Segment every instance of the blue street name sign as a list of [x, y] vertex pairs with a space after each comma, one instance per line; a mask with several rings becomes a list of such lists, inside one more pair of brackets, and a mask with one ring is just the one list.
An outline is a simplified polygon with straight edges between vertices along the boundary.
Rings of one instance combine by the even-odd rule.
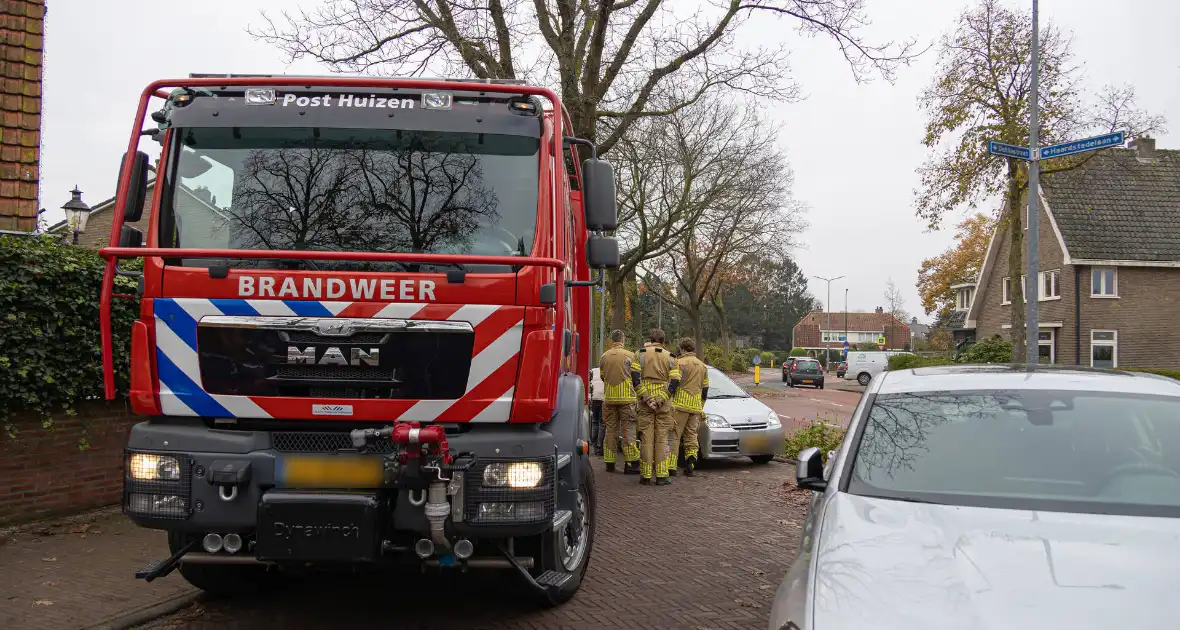
[[993, 154], [1005, 157], [1011, 157], [1026, 160], [1031, 160], [1031, 153], [1030, 148], [1007, 144], [995, 141], [988, 141], [987, 146], [987, 152]]
[[1120, 145], [1124, 144], [1124, 133], [1120, 131], [1113, 133], [1045, 147], [1040, 150], [1040, 159], [1053, 158]]

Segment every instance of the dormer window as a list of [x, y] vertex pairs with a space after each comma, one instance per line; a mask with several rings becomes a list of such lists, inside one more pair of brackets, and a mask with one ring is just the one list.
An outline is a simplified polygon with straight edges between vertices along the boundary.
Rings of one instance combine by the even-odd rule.
[[955, 290], [955, 310], [964, 311], [968, 311], [974, 294], [975, 288], [974, 284], [965, 284], [963, 285], [956, 285], [951, 288]]

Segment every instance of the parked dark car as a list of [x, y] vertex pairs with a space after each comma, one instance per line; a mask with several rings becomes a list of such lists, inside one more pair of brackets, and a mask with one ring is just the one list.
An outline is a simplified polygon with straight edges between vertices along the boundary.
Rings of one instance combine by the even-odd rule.
[[836, 370], [836, 374], [837, 378], [843, 378], [847, 370], [848, 366], [847, 361], [841, 361], [838, 365]]
[[795, 362], [800, 359], [805, 357], [789, 357], [781, 364], [782, 380], [784, 383], [789, 382], [789, 374], [794, 368]]
[[819, 361], [815, 359], [803, 357], [798, 357], [792, 364], [791, 369], [784, 376], [784, 381], [791, 387], [798, 385], [806, 385], [815, 387], [821, 389], [824, 387], [824, 375], [822, 367]]

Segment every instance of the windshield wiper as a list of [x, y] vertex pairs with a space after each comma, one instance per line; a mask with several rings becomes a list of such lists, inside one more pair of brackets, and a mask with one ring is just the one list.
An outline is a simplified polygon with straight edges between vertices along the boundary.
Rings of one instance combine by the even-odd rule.
[[745, 398], [749, 397], [748, 395], [726, 394], [719, 394], [717, 395], [709, 395], [708, 400], [724, 399]]

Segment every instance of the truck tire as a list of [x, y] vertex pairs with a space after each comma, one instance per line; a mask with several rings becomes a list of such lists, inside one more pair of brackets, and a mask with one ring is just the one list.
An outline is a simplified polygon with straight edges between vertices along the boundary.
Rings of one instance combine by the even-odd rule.
[[863, 386], [867, 386], [871, 380], [871, 376], [867, 372], [858, 374], [857, 379], [858, 383]]
[[[538, 536], [519, 540], [518, 553], [532, 556], [537, 560], [529, 573], [536, 577], [549, 570], [571, 573], [572, 577], [550, 597], [538, 597], [539, 605], [546, 608], [556, 607], [571, 599], [579, 588], [588, 567], [593, 546], [596, 517], [596, 491], [593, 474], [588, 471], [579, 487], [578, 500], [582, 515], [581, 520], [576, 513], [566, 528], [567, 535], [560, 539], [566, 544], [560, 549], [555, 542], [554, 532], [550, 531]], [[577, 530], [577, 540], [572, 540], [569, 534]]]
[[[276, 585], [279, 580], [278, 570], [268, 570], [263, 566], [196, 564], [180, 564], [177, 569], [183, 578], [193, 586], [215, 597], [226, 598], [258, 594]], [[191, 540], [190, 535], [170, 531], [168, 536], [170, 550], [174, 553]]]

